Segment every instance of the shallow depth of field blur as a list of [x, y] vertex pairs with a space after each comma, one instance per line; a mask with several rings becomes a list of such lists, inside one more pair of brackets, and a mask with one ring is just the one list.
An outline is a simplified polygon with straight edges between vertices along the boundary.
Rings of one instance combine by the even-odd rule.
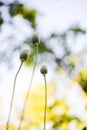
[[0, 0], [0, 130], [5, 130], [7, 120], [8, 116], [11, 98], [12, 92], [13, 87], [14, 77], [20, 64], [20, 60], [19, 56], [22, 50], [27, 49], [31, 51], [28, 61], [24, 63], [20, 72], [17, 79], [15, 94], [13, 103], [11, 119], [10, 120], [10, 126], [9, 130], [17, 130], [19, 123], [22, 109], [25, 98], [29, 85], [32, 72], [33, 65], [35, 58], [35, 47], [32, 45], [31, 40], [33, 33], [38, 33], [40, 40], [38, 59], [36, 68], [34, 76], [29, 99], [27, 103], [27, 108], [25, 114], [24, 120], [22, 124], [22, 130], [43, 130], [44, 108], [44, 81], [43, 77], [40, 72], [40, 68], [42, 65], [46, 65], [48, 69], [48, 74], [46, 75], [47, 83], [48, 94], [47, 107], [47, 111], [46, 130], [87, 130], [87, 13], [87, 1], [85, 0], [42, 0], [44, 1], [38, 0]]

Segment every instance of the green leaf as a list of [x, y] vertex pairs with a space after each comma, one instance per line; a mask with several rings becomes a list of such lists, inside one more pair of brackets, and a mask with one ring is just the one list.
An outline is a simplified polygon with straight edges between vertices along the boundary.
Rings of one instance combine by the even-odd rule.
[[85, 34], [86, 32], [87, 31], [77, 26], [73, 27], [72, 27], [68, 30], [71, 31], [76, 34]]
[[23, 4], [17, 3], [19, 2], [13, 2], [15, 3], [11, 3], [9, 6], [9, 12], [11, 16], [15, 16], [16, 15], [24, 13], [23, 12]]
[[35, 28], [36, 26], [36, 13], [37, 13], [35, 9], [31, 9], [29, 8], [23, 7], [23, 17], [29, 21], [30, 21], [32, 27]]
[[0, 6], [3, 6], [4, 5], [3, 2], [0, 1]]
[[4, 19], [0, 18], [0, 27], [3, 23], [3, 20]]

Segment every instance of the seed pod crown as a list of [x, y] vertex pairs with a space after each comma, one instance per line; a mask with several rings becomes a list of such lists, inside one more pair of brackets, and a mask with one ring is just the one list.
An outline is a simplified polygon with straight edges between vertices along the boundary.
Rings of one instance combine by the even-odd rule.
[[45, 75], [46, 73], [47, 75], [48, 69], [47, 71], [47, 66], [43, 65], [40, 70], [41, 74]]
[[29, 50], [23, 50], [20, 55], [20, 60], [23, 62], [27, 60], [29, 56]]
[[33, 34], [32, 38], [32, 42], [35, 46], [40, 44], [40, 40], [38, 36], [38, 34], [34, 33], [36, 34]]

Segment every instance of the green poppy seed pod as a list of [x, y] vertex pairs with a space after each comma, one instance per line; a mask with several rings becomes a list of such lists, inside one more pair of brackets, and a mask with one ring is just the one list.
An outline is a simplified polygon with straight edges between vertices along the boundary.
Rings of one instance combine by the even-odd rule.
[[45, 73], [46, 75], [48, 71], [46, 66], [42, 66], [40, 70], [41, 74], [45, 75]]
[[38, 34], [33, 34], [32, 38], [32, 42], [35, 46], [40, 44], [40, 38], [39, 40]]
[[29, 50], [23, 50], [20, 55], [20, 60], [23, 62], [27, 60], [29, 56]]

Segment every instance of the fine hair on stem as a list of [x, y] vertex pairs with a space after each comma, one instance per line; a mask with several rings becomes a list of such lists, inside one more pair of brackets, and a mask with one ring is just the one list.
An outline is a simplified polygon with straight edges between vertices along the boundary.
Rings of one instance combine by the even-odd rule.
[[13, 102], [15, 90], [16, 83], [17, 77], [20, 71], [23, 64], [23, 61], [21, 61], [21, 63], [16, 74], [14, 79], [13, 90], [11, 99], [9, 112], [7, 121], [6, 126], [6, 130], [10, 129], [9, 128], [9, 124], [11, 115]]
[[44, 115], [44, 130], [46, 130], [46, 117], [47, 105], [47, 86], [46, 77], [47, 76], [43, 75], [44, 76], [45, 88], [45, 102]]
[[40, 70], [40, 71], [44, 78], [45, 88], [45, 97], [44, 95], [45, 99], [45, 102], [44, 105], [45, 103], [44, 108], [44, 130], [46, 130], [46, 117], [47, 105], [47, 88], [46, 75], [48, 71], [46, 66], [44, 65], [43, 65]]

